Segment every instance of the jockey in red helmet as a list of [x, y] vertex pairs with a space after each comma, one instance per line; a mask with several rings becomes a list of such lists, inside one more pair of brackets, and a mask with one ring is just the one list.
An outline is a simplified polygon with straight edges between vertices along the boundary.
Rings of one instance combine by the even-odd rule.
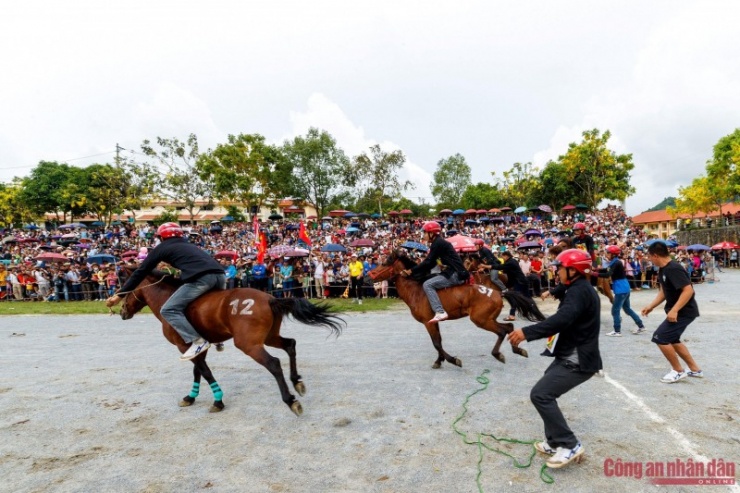
[[465, 270], [462, 260], [452, 245], [441, 236], [442, 227], [437, 221], [426, 221], [422, 227], [426, 241], [430, 243], [430, 249], [425, 260], [411, 269], [402, 271], [403, 276], [426, 273], [436, 266], [438, 262], [446, 267], [441, 274], [433, 277], [424, 282], [423, 288], [436, 315], [428, 323], [435, 323], [445, 320], [449, 317], [442, 304], [436, 291], [448, 287], [462, 284], [467, 281], [469, 273]]
[[[180, 271], [183, 283], [170, 297], [161, 308], [161, 315], [178, 333], [189, 347], [180, 358], [184, 360], [189, 360], [205, 352], [211, 344], [203, 338], [188, 321], [184, 313], [189, 303], [208, 291], [225, 288], [225, 275], [223, 266], [206, 252], [187, 240], [181, 227], [177, 223], [170, 222], [160, 225], [156, 234], [163, 240], [146, 257], [118, 292], [123, 294], [133, 291], [145, 277], [161, 263], [165, 262]], [[106, 305], [110, 307], [120, 302], [122, 298], [117, 294], [107, 300]]]

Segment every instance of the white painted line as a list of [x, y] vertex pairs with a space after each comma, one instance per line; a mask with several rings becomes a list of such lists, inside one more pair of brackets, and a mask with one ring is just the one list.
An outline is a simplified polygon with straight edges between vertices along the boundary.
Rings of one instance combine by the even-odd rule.
[[[667, 424], [666, 420], [653, 410], [639, 397], [631, 392], [621, 384], [604, 373], [604, 380], [619, 390], [654, 422], [664, 425], [669, 434], [675, 439], [686, 454], [691, 457], [694, 461], [709, 462], [709, 458], [699, 453], [696, 448], [684, 435], [674, 428]], [[740, 485], [735, 484], [728, 486], [729, 490], [735, 493], [740, 493]]]

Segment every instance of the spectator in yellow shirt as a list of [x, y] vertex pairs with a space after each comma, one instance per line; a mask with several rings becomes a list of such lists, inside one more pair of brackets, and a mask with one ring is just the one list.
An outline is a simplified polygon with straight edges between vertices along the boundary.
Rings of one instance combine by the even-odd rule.
[[351, 289], [350, 294], [354, 293], [355, 303], [362, 304], [362, 292], [364, 277], [364, 264], [358, 260], [358, 255], [354, 252], [351, 256], [351, 260], [348, 266], [350, 275]]

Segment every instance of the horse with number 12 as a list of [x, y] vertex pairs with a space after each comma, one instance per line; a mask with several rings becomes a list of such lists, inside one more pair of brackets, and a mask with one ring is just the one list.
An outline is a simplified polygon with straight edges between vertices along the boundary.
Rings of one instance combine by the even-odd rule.
[[[513, 324], [497, 322], [497, 318], [501, 312], [504, 299], [513, 306], [520, 315], [531, 321], [540, 321], [546, 319], [532, 300], [517, 292], [509, 290], [504, 293], [480, 284], [465, 284], [451, 287], [439, 291], [440, 300], [451, 320], [469, 316], [471, 321], [478, 327], [496, 334], [498, 338], [490, 354], [499, 361], [505, 364], [505, 357], [499, 350], [505, 335], [513, 332]], [[435, 315], [422, 286], [423, 279], [413, 279], [399, 275], [403, 270], [412, 268], [415, 264], [402, 250], [397, 250], [390, 255], [385, 263], [368, 273], [374, 282], [394, 279], [398, 295], [408, 306], [414, 319], [424, 324], [438, 353], [438, 358], [431, 368], [439, 369], [443, 360], [462, 368], [460, 358], [450, 356], [443, 348], [438, 322], [428, 322]], [[512, 344], [512, 351], [521, 356], [528, 357], [527, 351]]]
[[[310, 302], [302, 298], [276, 298], [264, 292], [249, 288], [234, 289], [210, 291], [192, 302], [186, 310], [187, 318], [204, 338], [213, 343], [220, 343], [233, 338], [235, 346], [267, 369], [277, 381], [283, 401], [299, 417], [303, 411], [301, 404], [289, 391], [279, 359], [269, 354], [265, 349], [265, 345], [285, 350], [290, 359], [290, 378], [296, 392], [303, 397], [306, 387], [297, 371], [295, 339], [281, 337], [280, 330], [283, 317], [289, 315], [302, 324], [327, 327], [334, 335], [340, 335], [345, 320], [328, 312], [328, 307]], [[120, 314], [123, 320], [130, 319], [147, 305], [156, 317], [160, 320], [165, 338], [183, 353], [189, 346], [163, 318], [160, 313], [161, 307], [182, 282], [165, 272], [153, 271], [133, 290], [125, 294]], [[181, 408], [192, 405], [199, 393], [201, 377], [206, 379], [214, 393], [214, 402], [209, 411], [216, 412], [224, 410], [223, 393], [206, 362], [207, 351], [192, 359], [194, 379], [191, 392], [180, 401]], [[136, 269], [136, 265], [126, 265], [125, 269], [129, 275]]]

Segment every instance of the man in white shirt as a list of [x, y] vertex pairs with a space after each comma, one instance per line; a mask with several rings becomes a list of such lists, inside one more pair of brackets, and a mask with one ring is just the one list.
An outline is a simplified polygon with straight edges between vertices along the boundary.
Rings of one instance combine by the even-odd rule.
[[321, 299], [325, 299], [324, 293], [325, 277], [325, 260], [322, 255], [314, 260], [314, 280], [316, 291], [317, 297]]

